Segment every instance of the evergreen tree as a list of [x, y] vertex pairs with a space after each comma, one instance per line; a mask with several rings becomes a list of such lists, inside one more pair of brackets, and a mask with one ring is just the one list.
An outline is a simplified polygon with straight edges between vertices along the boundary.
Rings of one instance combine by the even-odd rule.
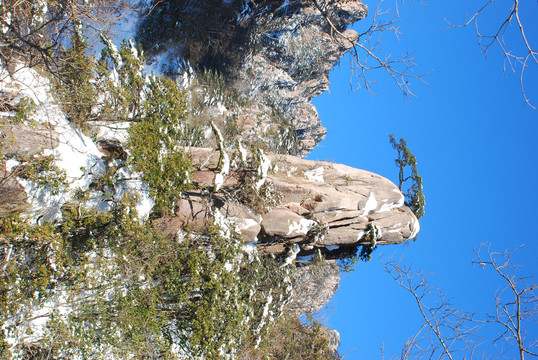
[[398, 154], [395, 162], [399, 169], [399, 181], [398, 186], [404, 195], [405, 197], [405, 205], [409, 207], [419, 219], [424, 215], [425, 198], [423, 192], [422, 179], [419, 175], [417, 169], [417, 162], [416, 158], [409, 150], [407, 146], [407, 142], [402, 138], [397, 142], [393, 134], [389, 134], [389, 141]]

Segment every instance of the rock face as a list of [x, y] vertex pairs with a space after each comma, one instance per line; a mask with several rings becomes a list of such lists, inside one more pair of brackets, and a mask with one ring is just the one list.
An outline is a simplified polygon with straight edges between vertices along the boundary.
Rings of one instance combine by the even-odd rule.
[[[177, 64], [187, 60], [193, 68], [214, 69], [225, 75], [226, 81], [252, 103], [238, 115], [238, 122], [241, 128], [282, 129], [292, 128], [298, 138], [297, 153], [304, 154], [312, 150], [325, 136], [326, 130], [322, 125], [316, 109], [310, 100], [329, 88], [328, 74], [335, 64], [351, 46], [350, 41], [335, 37], [327, 19], [350, 40], [356, 40], [359, 35], [347, 27], [367, 15], [367, 7], [358, 0], [261, 0], [251, 1], [235, 0], [225, 1], [203, 0], [204, 1], [153, 2], [149, 15], [143, 19], [138, 30], [138, 40], [142, 43], [148, 54], [158, 56], [164, 71], [172, 75], [178, 75]], [[255, 132], [253, 136], [272, 136], [265, 130]], [[273, 115], [262, 118], [255, 114], [266, 113], [268, 108]]]
[[[238, 68], [233, 79], [235, 87], [253, 99], [273, 106], [287, 118], [292, 119], [292, 123], [296, 129], [304, 152], [309, 152], [325, 137], [326, 129], [322, 126], [316, 109], [311, 103], [311, 99], [329, 89], [328, 74], [335, 64], [351, 46], [349, 41], [342, 41], [332, 35], [327, 21], [317, 6], [315, 1], [287, 1], [273, 11], [258, 16], [255, 27], [252, 31], [251, 40], [255, 49], [260, 49], [245, 57], [239, 65], [229, 64]], [[365, 17], [367, 13], [367, 7], [359, 1], [318, 1], [318, 5], [323, 11], [349, 39], [357, 40], [358, 34], [353, 30], [345, 30], [347, 26]]]
[[340, 270], [338, 265], [335, 260], [327, 260], [318, 264], [312, 264], [298, 268], [295, 277], [295, 288], [294, 286], [295, 296], [289, 306], [291, 310], [295, 312], [298, 316], [310, 314], [320, 310], [334, 295], [339, 286], [340, 274]]
[[[11, 124], [0, 121], [0, 152], [5, 158], [28, 159], [35, 155], [39, 154], [46, 149], [51, 149], [59, 145], [58, 135], [55, 131], [40, 124], [36, 124], [32, 127], [24, 124]], [[16, 179], [16, 174], [4, 163], [0, 165], [0, 217], [22, 212], [28, 208], [27, 195], [22, 187]]]
[[[223, 183], [218, 192], [212, 192], [218, 172], [219, 152], [205, 148], [187, 148], [194, 166], [197, 170], [193, 178], [199, 190], [190, 193], [178, 203], [175, 215], [155, 220], [162, 233], [174, 234], [182, 227], [202, 228], [214, 221], [216, 211], [221, 214], [240, 231], [246, 242], [256, 242], [261, 253], [285, 254], [291, 245], [296, 244], [301, 248], [297, 256], [311, 255], [320, 250], [331, 257], [341, 258], [349, 256], [350, 250], [362, 245], [371, 246], [400, 243], [416, 236], [419, 230], [418, 220], [411, 210], [404, 205], [404, 198], [397, 186], [385, 178], [370, 172], [328, 162], [317, 162], [286, 155], [263, 155], [257, 171], [237, 164], [224, 178]], [[269, 191], [279, 199], [276, 203], [264, 204], [265, 199], [262, 191]], [[254, 199], [254, 203], [245, 203], [245, 199]], [[262, 168], [267, 168], [267, 173], [263, 174]], [[232, 159], [238, 157], [230, 153]]]

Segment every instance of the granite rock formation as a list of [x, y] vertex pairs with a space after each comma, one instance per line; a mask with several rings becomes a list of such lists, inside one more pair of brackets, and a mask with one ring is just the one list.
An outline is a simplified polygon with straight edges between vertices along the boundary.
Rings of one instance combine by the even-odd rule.
[[[174, 215], [155, 220], [157, 225], [165, 234], [172, 235], [183, 227], [202, 228], [215, 221], [217, 212], [238, 229], [246, 242], [256, 242], [261, 253], [285, 254], [291, 246], [299, 245], [298, 256], [310, 255], [320, 251], [332, 257], [340, 258], [349, 256], [349, 250], [361, 246], [371, 246], [400, 243], [416, 236], [419, 230], [418, 219], [404, 203], [404, 198], [397, 186], [387, 179], [373, 173], [330, 162], [317, 162], [286, 155], [262, 155], [263, 162], [256, 169], [250, 169], [242, 164], [237, 165], [224, 175], [218, 191], [214, 191], [218, 174], [219, 152], [206, 148], [187, 148], [196, 170], [193, 178], [198, 190], [189, 193], [179, 201]], [[249, 198], [256, 203], [246, 203], [233, 194], [245, 192], [245, 184], [253, 184]], [[266, 192], [271, 190], [273, 203], [263, 204], [262, 185]], [[265, 173], [259, 169], [267, 169]]]
[[349, 41], [342, 41], [332, 35], [327, 21], [317, 7], [316, 3], [324, 9], [324, 13], [335, 21], [337, 27], [350, 39], [357, 39], [358, 35], [354, 30], [346, 29], [347, 26], [365, 17], [367, 13], [367, 7], [359, 1], [287, 1], [275, 10], [260, 16], [252, 33], [251, 40], [259, 51], [250, 53], [240, 64], [235, 65], [238, 69], [233, 77], [234, 86], [251, 98], [273, 106], [291, 120], [297, 131], [304, 152], [309, 152], [325, 137], [326, 129], [322, 126], [316, 109], [311, 103], [311, 99], [329, 89], [328, 74], [335, 64], [351, 46]]
[[[251, 133], [252, 140], [267, 135], [267, 131], [282, 131], [292, 127], [298, 139], [298, 154], [305, 154], [312, 150], [325, 136], [326, 130], [322, 125], [316, 109], [310, 100], [329, 88], [328, 73], [350, 47], [352, 43], [334, 36], [328, 23], [326, 17], [350, 40], [358, 39], [358, 33], [346, 27], [367, 16], [367, 6], [358, 0], [337, 1], [333, 0], [304, 0], [216, 1], [206, 0], [195, 2], [187, 1], [169, 2], [153, 1], [150, 16], [143, 19], [138, 30], [138, 38], [154, 61], [159, 63], [164, 72], [176, 76], [190, 71], [183, 68], [185, 61], [195, 68], [216, 70], [224, 75], [228, 84], [251, 101], [250, 107], [241, 111], [239, 122], [242, 128], [258, 126], [262, 130]], [[267, 113], [267, 109], [278, 116], [260, 118], [260, 113]], [[243, 141], [249, 135], [243, 134]], [[165, 12], [166, 17], [158, 16]]]

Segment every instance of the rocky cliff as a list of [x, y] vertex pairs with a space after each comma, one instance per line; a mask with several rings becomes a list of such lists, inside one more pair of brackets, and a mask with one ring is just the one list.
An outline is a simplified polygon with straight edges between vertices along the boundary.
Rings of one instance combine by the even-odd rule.
[[[260, 113], [259, 105], [266, 106], [279, 115], [277, 120], [264, 119], [260, 125], [263, 131], [252, 136], [264, 136], [271, 124], [281, 131], [282, 120], [286, 122], [286, 127], [292, 126], [299, 140], [299, 153], [305, 154], [314, 148], [325, 136], [326, 130], [322, 125], [315, 107], [311, 103], [311, 99], [329, 88], [329, 72], [349, 48], [351, 43], [335, 37], [328, 23], [327, 18], [349, 39], [357, 39], [358, 33], [346, 27], [367, 16], [367, 7], [362, 2], [354, 0], [339, 1], [331, 0], [314, 1], [294, 0], [264, 0], [260, 1], [245, 1], [155, 2], [152, 12], [139, 26], [138, 37], [147, 50], [166, 72], [172, 74], [185, 73], [181, 67], [185, 61], [190, 61], [192, 66], [219, 70], [225, 75], [227, 83], [235, 88], [238, 92], [257, 104], [253, 117]], [[173, 15], [163, 23], [158, 21], [160, 12]], [[162, 46], [163, 42], [172, 46]], [[177, 20], [173, 25], [168, 23]]]
[[187, 227], [202, 229], [214, 221], [217, 212], [229, 222], [235, 225], [246, 242], [253, 242], [257, 244], [261, 253], [285, 254], [288, 249], [297, 246], [297, 256], [311, 255], [319, 251], [330, 257], [349, 257], [352, 249], [362, 246], [373, 246], [400, 243], [416, 236], [419, 230], [418, 219], [404, 203], [404, 198], [397, 186], [385, 178], [370, 172], [335, 163], [311, 161], [288, 155], [261, 154], [258, 158], [258, 163], [249, 168], [246, 164], [252, 164], [252, 154], [244, 154], [244, 162], [239, 153], [227, 155], [235, 163], [223, 177], [217, 191], [207, 191], [216, 187], [219, 180], [218, 163], [221, 156], [218, 151], [205, 148], [187, 148], [188, 153], [196, 170], [193, 176], [194, 183], [202, 190], [189, 192], [177, 203], [175, 215], [156, 220], [158, 227], [168, 234], [176, 234], [178, 230]]
[[[1, 118], [0, 215], [0, 255], [5, 261], [0, 279], [0, 312], [3, 324], [0, 351], [9, 351], [16, 358], [38, 358], [43, 354], [67, 357], [123, 358], [141, 354], [158, 357], [166, 353], [181, 359], [201, 355], [211, 358], [237, 358], [241, 350], [263, 359], [263, 345], [280, 352], [281, 341], [263, 341], [264, 334], [286, 334], [290, 324], [297, 328], [297, 317], [320, 310], [334, 294], [339, 284], [339, 261], [368, 255], [379, 245], [397, 244], [418, 236], [419, 222], [396, 185], [377, 174], [330, 162], [301, 159], [326, 135], [311, 99], [329, 87], [328, 73], [349, 47], [332, 37], [327, 17], [350, 39], [359, 36], [346, 26], [366, 16], [367, 7], [357, 0], [209, 1], [149, 2], [138, 27], [137, 38], [151, 58], [145, 68], [159, 70], [164, 76], [144, 74], [144, 60], [132, 42], [125, 42], [120, 50], [103, 36], [104, 50], [98, 69], [88, 70], [83, 88], [96, 95], [76, 110], [87, 123], [73, 122], [71, 100], [79, 97], [76, 86], [61, 96], [63, 88], [53, 87], [54, 76], [47, 78], [21, 61], [12, 73], [0, 69]], [[338, 334], [313, 326], [299, 335], [328, 342], [328, 359], [337, 347]], [[131, 330], [150, 323], [141, 340]]]

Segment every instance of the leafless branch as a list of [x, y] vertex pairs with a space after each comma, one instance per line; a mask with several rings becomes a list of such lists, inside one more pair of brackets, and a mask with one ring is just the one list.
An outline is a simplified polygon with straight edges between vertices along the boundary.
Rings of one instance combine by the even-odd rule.
[[340, 30], [331, 19], [327, 7], [328, 2], [322, 2], [319, 0], [311, 0], [327, 22], [335, 39], [341, 43], [343, 47], [350, 49], [352, 55], [351, 62], [351, 68], [353, 72], [353, 76], [359, 85], [373, 94], [372, 85], [375, 81], [370, 80], [368, 73], [381, 69], [393, 80], [406, 98], [410, 95], [416, 96], [412, 91], [410, 85], [410, 80], [419, 80], [425, 83], [423, 78], [425, 74], [414, 74], [413, 71], [416, 65], [413, 55], [408, 53], [404, 54], [399, 58], [393, 59], [390, 53], [382, 56], [383, 50], [381, 47], [382, 38], [382, 34], [386, 32], [391, 32], [396, 35], [400, 35], [397, 18], [386, 18], [388, 12], [382, 11], [380, 7], [382, 0], [377, 5], [373, 13], [371, 24], [367, 29], [356, 37]]
[[90, 43], [96, 40], [99, 33], [106, 32], [114, 24], [121, 20], [128, 9], [133, 9], [132, 1], [110, 0], [95, 0], [89, 1], [67, 0], [49, 0], [41, 2], [36, 2], [32, 0], [5, 0], [0, 11], [0, 58], [2, 62], [2, 66], [11, 72], [16, 65], [22, 62], [29, 67], [33, 67], [37, 65], [44, 66], [51, 74], [55, 74], [59, 66], [61, 59], [58, 55], [62, 48], [69, 45], [69, 37], [80, 28], [89, 36]]
[[[514, 72], [519, 71], [520, 83], [521, 91], [525, 101], [531, 108], [536, 109], [535, 105], [532, 105], [525, 89], [524, 80], [525, 69], [532, 64], [538, 66], [538, 49], [532, 45], [523, 23], [520, 17], [520, 0], [512, 0], [512, 5], [509, 11], [500, 24], [493, 33], [489, 34], [482, 33], [479, 26], [479, 19], [492, 4], [494, 0], [489, 0], [468, 19], [466, 19], [461, 23], [445, 20], [449, 24], [449, 28], [459, 28], [468, 26], [474, 23], [479, 40], [479, 45], [483, 47], [483, 53], [486, 54], [493, 45], [497, 44], [503, 53], [505, 61], [504, 71], [506, 71], [506, 64], [508, 64], [510, 69]], [[513, 44], [507, 44], [504, 37], [507, 31], [514, 20], [517, 26], [520, 37], [525, 47], [525, 51], [521, 54], [514, 53]]]
[[431, 285], [426, 274], [407, 266], [400, 261], [390, 260], [384, 263], [385, 271], [405, 290], [412, 294], [424, 323], [414, 336], [409, 338], [402, 349], [401, 359], [417, 358], [441, 359], [445, 358], [452, 359], [459, 353], [472, 354], [478, 345], [477, 324], [474, 320], [474, 315], [457, 309], [453, 305], [443, 294], [439, 289]]
[[517, 346], [519, 358], [523, 360], [526, 354], [538, 357], [538, 340], [526, 331], [528, 324], [537, 322], [538, 306], [537, 285], [528, 283], [528, 278], [515, 274], [518, 267], [511, 263], [514, 252], [521, 248], [521, 246], [509, 251], [499, 252], [492, 251], [490, 245], [483, 244], [475, 252], [477, 259], [473, 263], [479, 265], [483, 268], [493, 269], [506, 285], [495, 293], [496, 308], [494, 313], [489, 315], [486, 322], [499, 325], [501, 329], [500, 335], [494, 340], [494, 344], [502, 341], [511, 346]]

